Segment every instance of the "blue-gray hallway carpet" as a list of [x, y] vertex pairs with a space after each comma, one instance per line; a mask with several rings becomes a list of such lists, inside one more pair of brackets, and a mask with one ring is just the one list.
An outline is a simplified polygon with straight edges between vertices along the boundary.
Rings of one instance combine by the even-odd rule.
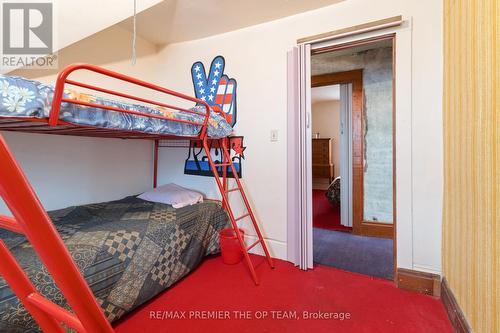
[[393, 279], [393, 241], [389, 239], [352, 235], [346, 232], [341, 232], [324, 229], [314, 228], [313, 235], [313, 250], [314, 262], [348, 271], [389, 279]]

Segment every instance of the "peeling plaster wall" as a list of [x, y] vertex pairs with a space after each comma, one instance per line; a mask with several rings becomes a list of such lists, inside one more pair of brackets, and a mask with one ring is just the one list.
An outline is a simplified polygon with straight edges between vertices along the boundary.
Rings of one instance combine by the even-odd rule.
[[364, 220], [388, 223], [393, 223], [393, 212], [392, 135], [392, 109], [393, 105], [392, 90], [392, 47], [382, 47], [349, 54], [332, 52], [312, 56], [312, 75], [341, 72], [357, 69], [363, 69], [365, 135], [364, 142], [365, 151], [364, 196]]

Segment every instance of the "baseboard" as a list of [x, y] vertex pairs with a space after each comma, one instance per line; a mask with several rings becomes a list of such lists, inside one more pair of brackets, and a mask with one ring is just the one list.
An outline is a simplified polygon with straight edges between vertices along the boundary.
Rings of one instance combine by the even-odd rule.
[[432, 266], [414, 263], [413, 266], [413, 270], [430, 273], [433, 274], [437, 275], [442, 276], [442, 272], [440, 269], [436, 269], [436, 268]]
[[445, 308], [448, 315], [450, 321], [456, 333], [467, 333], [472, 332], [471, 328], [466, 319], [454, 295], [447, 282], [446, 278], [443, 278], [441, 284], [441, 300]]
[[[283, 260], [287, 260], [287, 248], [286, 243], [281, 241], [270, 239], [264, 239], [270, 253], [271, 257]], [[245, 235], [245, 244], [250, 245], [256, 241], [257, 239], [255, 235]], [[265, 255], [260, 246], [256, 246], [249, 251], [249, 252], [254, 254]]]
[[417, 271], [408, 269], [398, 268], [397, 271], [397, 279], [396, 279], [398, 288], [414, 291], [420, 293], [429, 295], [439, 297], [441, 293], [441, 278], [439, 275], [430, 273]]

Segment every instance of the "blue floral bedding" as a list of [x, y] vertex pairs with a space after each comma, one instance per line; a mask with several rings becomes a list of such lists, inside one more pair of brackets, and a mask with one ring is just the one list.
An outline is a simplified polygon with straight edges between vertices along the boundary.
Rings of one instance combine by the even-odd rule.
[[[73, 124], [147, 133], [181, 136], [197, 136], [202, 126], [161, 119], [140, 116], [69, 103], [62, 103], [60, 119]], [[48, 118], [51, 109], [51, 105], [55, 87], [20, 77], [0, 75], [0, 117], [33, 118]], [[205, 116], [146, 105], [134, 104], [122, 101], [108, 99], [67, 89], [64, 93], [65, 98], [124, 109], [149, 114], [162, 115], [169, 118], [199, 122], [203, 122]], [[218, 138], [225, 137], [231, 134], [233, 130], [230, 124], [220, 115], [212, 111], [207, 129], [209, 137]], [[196, 105], [191, 109], [205, 113], [205, 107]]]

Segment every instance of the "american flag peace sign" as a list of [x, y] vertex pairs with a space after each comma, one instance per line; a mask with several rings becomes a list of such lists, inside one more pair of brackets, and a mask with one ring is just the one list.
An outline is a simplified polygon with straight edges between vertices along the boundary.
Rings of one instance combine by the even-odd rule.
[[226, 115], [229, 123], [234, 126], [236, 122], [236, 115], [237, 111], [236, 102], [236, 93], [237, 83], [235, 79], [231, 78], [224, 74], [225, 62], [224, 57], [219, 55], [213, 59], [207, 78], [203, 63], [199, 61], [194, 63], [191, 68], [191, 72], [195, 94], [196, 98], [200, 99], [208, 103], [214, 110], [223, 111]]

